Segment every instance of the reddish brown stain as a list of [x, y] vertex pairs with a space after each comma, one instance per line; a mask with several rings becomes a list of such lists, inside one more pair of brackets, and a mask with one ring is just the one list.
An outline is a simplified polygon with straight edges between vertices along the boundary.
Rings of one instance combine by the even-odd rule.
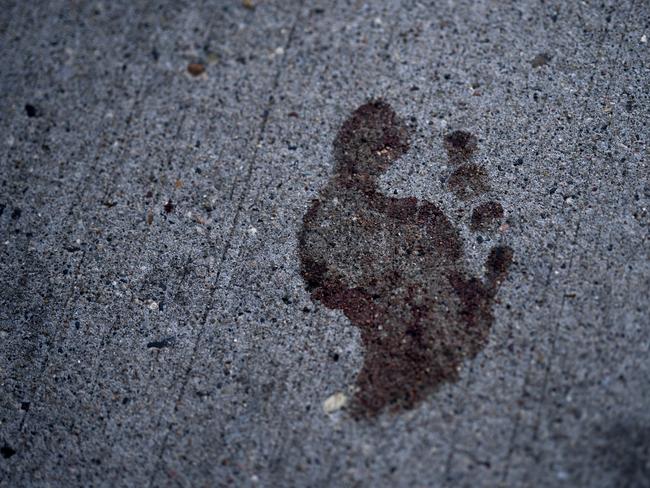
[[[409, 149], [409, 134], [406, 126], [386, 102], [372, 101], [358, 108], [341, 127], [334, 143], [335, 173], [305, 215], [299, 238], [301, 272], [312, 298], [332, 309], [341, 310], [360, 331], [364, 347], [364, 364], [356, 379], [357, 392], [350, 407], [354, 417], [373, 417], [385, 410], [396, 411], [412, 408], [443, 382], [457, 380], [459, 368], [464, 361], [473, 357], [485, 346], [493, 319], [491, 305], [500, 284], [505, 277], [512, 258], [512, 250], [504, 245], [493, 248], [485, 262], [486, 274], [481, 278], [472, 277], [467, 271], [462, 241], [456, 228], [434, 203], [413, 198], [394, 198], [385, 195], [378, 190], [378, 178]], [[471, 134], [464, 138], [470, 142], [476, 140]]]
[[486, 231], [495, 229], [504, 215], [504, 210], [501, 204], [493, 201], [489, 201], [479, 205], [472, 211], [470, 228], [475, 231]]
[[487, 172], [482, 167], [472, 164], [461, 166], [452, 172], [447, 182], [449, 188], [459, 199], [468, 200], [477, 197], [490, 190], [489, 182]]
[[476, 137], [467, 131], [458, 130], [447, 134], [444, 138], [444, 145], [451, 163], [458, 164], [469, 161], [474, 153], [477, 149], [477, 141]]

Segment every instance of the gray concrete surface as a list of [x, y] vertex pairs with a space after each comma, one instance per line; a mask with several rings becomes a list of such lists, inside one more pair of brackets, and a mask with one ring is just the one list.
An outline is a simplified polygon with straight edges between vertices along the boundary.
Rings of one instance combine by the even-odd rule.
[[[648, 237], [648, 149], [650, 5], [646, 2], [283, 1], [217, 2], [0, 1], [0, 486], [650, 486], [650, 269]], [[515, 262], [494, 306], [495, 319], [487, 347], [461, 369], [459, 382], [446, 384], [411, 411], [355, 422], [344, 409], [324, 413], [323, 402], [334, 393], [349, 394], [364, 357], [358, 332], [342, 314], [311, 300], [300, 275], [295, 241], [305, 212], [333, 170], [331, 145], [340, 125], [356, 107], [373, 97], [382, 97], [417, 127], [410, 151], [381, 180], [384, 193], [429, 199], [463, 228], [471, 210], [445, 190], [448, 169], [441, 138], [451, 129], [468, 129], [479, 137], [477, 160], [488, 170], [493, 192], [505, 208], [508, 226], [499, 237], [515, 250]], [[463, 230], [465, 252], [477, 270], [493, 243]], [[195, 77], [186, 72], [189, 62], [205, 63], [205, 73]]]

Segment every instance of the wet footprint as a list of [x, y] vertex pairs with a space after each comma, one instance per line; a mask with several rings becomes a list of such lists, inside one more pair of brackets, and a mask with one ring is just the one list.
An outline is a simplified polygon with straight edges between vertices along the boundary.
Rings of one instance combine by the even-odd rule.
[[[413, 198], [392, 198], [381, 193], [378, 187], [379, 177], [410, 148], [408, 128], [387, 103], [377, 100], [362, 105], [342, 124], [334, 143], [335, 173], [304, 217], [298, 243], [302, 276], [313, 299], [332, 309], [340, 309], [360, 331], [364, 347], [364, 364], [356, 379], [356, 393], [350, 407], [354, 417], [373, 417], [385, 410], [396, 411], [412, 408], [443, 382], [457, 380], [460, 364], [476, 355], [486, 344], [493, 319], [492, 302], [507, 273], [513, 254], [508, 246], [495, 246], [486, 258], [484, 276], [479, 278], [469, 274], [459, 231], [434, 203]], [[490, 189], [487, 172], [471, 161], [477, 147], [477, 139], [468, 132], [458, 131], [446, 135], [444, 142], [453, 171], [447, 182], [447, 188], [468, 205]], [[503, 216], [503, 209], [498, 202], [486, 202], [472, 209], [470, 223], [471, 230], [487, 232], [494, 230]]]

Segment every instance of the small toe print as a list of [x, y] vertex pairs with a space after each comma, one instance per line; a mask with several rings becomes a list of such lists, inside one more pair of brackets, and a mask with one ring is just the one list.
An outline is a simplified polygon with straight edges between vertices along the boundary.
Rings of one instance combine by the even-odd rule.
[[450, 190], [459, 198], [463, 200], [467, 200], [475, 198], [489, 191], [490, 187], [487, 172], [480, 166], [471, 164], [461, 166], [455, 170], [450, 176], [447, 183]]
[[444, 146], [448, 154], [449, 160], [452, 164], [458, 164], [469, 161], [477, 148], [477, 140], [474, 135], [466, 131], [461, 130], [457, 130], [448, 134], [444, 138]]
[[501, 204], [493, 201], [489, 201], [479, 205], [472, 211], [470, 226], [471, 230], [476, 231], [486, 231], [495, 230], [498, 226], [500, 221], [504, 215], [504, 210]]

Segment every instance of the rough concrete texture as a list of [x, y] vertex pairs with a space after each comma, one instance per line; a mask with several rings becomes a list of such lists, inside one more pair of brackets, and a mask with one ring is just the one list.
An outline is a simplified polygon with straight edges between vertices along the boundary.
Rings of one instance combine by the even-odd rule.
[[[2, 1], [0, 13], [0, 486], [650, 486], [650, 283], [648, 147], [650, 5], [646, 1], [566, 2], [293, 1], [169, 2], [51, 0], [40, 2]], [[413, 129], [409, 149], [379, 179], [379, 191], [388, 197], [425, 199], [441, 210], [459, 232], [469, 276], [483, 276], [485, 258], [498, 242], [513, 248], [514, 261], [492, 305], [493, 322], [484, 348], [461, 365], [456, 381], [443, 382], [411, 408], [356, 420], [347, 405], [365, 358], [362, 337], [343, 312], [312, 299], [301, 274], [298, 243], [304, 215], [336, 170], [332, 145], [341, 126], [356, 108], [380, 97]], [[474, 163], [487, 173], [490, 191], [474, 203], [457, 198], [447, 183], [454, 169], [447, 157], [445, 136], [460, 129], [477, 137]], [[497, 232], [470, 229], [474, 207], [488, 201], [500, 202], [505, 220]]]

